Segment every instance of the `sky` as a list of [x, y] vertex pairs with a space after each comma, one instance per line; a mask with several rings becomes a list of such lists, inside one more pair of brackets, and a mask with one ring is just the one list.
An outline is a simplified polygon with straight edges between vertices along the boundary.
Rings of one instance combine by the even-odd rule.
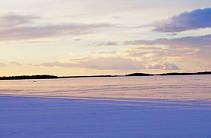
[[94, 75], [119, 75], [137, 72], [150, 73], [181, 72], [211, 71], [211, 0], [176, 0], [178, 1], [168, 0], [95, 0], [22, 0], [18, 1], [12, 0], [0, 0], [0, 40], [0, 76], [45, 74], [63, 76]]

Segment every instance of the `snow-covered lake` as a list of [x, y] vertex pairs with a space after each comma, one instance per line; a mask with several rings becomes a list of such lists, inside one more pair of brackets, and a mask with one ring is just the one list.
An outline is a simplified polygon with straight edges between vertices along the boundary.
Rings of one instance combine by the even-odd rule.
[[163, 76], [137, 77], [93, 78], [50, 79], [48, 80], [10, 80], [0, 81], [0, 137], [7, 138], [21, 137], [25, 138], [32, 137], [60, 137], [83, 138], [115, 138], [119, 137], [124, 138], [189, 138], [211, 138], [211, 75], [205, 75], [203, 76]]

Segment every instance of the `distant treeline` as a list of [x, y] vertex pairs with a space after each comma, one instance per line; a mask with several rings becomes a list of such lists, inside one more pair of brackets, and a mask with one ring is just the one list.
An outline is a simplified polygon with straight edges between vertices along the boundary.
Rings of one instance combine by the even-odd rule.
[[205, 72], [201, 72], [191, 73], [171, 73], [159, 74], [163, 76], [168, 75], [202, 75], [211, 74], [211, 72], [209, 71]]
[[59, 77], [62, 78], [80, 78], [84, 77], [82, 78], [87, 77], [117, 77], [122, 75], [92, 75], [90, 76], [65, 76], [67, 77], [63, 76], [65, 77]]
[[154, 76], [158, 75], [162, 76], [173, 75], [204, 75], [211, 74], [211, 71], [205, 71], [207, 72], [203, 72], [189, 73], [176, 73], [178, 72], [171, 73], [155, 74], [139, 73], [135, 73], [124, 75], [101, 75], [85, 76], [66, 76], [60, 77], [53, 75], [30, 75], [32, 76], [27, 75], [17, 76], [8, 76], [0, 77], [0, 80], [11, 80], [28, 79], [46, 79], [63, 78], [74, 78], [91, 77], [114, 77], [131, 76]]
[[24, 75], [20, 76], [8, 76], [0, 77], [0, 80], [10, 80], [25, 79], [46, 79], [55, 78], [59, 78], [57, 76], [51, 75], [30, 75], [32, 76], [27, 75]]
[[171, 73], [155, 74], [151, 74], [141, 73], [136, 73], [128, 74], [125, 76], [152, 76], [159, 75], [163, 76], [172, 75], [202, 75], [211, 74], [211, 71], [205, 71], [207, 72], [203, 72], [189, 73], [179, 73], [175, 72]]
[[140, 73], [134, 73], [125, 75], [126, 76], [154, 76], [152, 74]]
[[24, 75], [20, 76], [6, 76], [0, 77], [0, 80], [13, 80], [28, 79], [47, 79], [62, 78], [80, 78], [84, 77], [82, 78], [87, 77], [118, 77], [115, 75], [101, 75], [85, 76], [66, 76], [60, 77], [53, 75], [30, 75], [32, 76], [28, 75]]

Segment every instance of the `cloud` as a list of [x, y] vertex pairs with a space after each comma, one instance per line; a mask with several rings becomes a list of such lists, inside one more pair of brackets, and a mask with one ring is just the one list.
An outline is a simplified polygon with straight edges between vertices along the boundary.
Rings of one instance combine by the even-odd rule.
[[104, 43], [102, 43], [103, 45], [114, 46], [112, 45], [117, 45], [117, 43], [115, 42], [108, 42]]
[[180, 68], [176, 65], [173, 63], [164, 63], [164, 69], [167, 70], [179, 70]]
[[11, 27], [17, 26], [25, 24], [33, 23], [34, 20], [39, 19], [41, 18], [39, 16], [27, 15], [21, 15], [13, 13], [11, 13], [0, 17], [0, 28]]
[[34, 41], [28, 40], [30, 41], [24, 41], [24, 43], [33, 44], [48, 43], [48, 41]]
[[98, 46], [96, 47], [101, 46], [112, 46], [119, 45], [115, 42], [98, 42], [100, 43], [96, 43], [88, 44], [88, 46]]
[[137, 60], [133, 60], [128, 58], [116, 57], [100, 57], [96, 58], [90, 58], [78, 60], [77, 64], [72, 62], [76, 60], [71, 60], [68, 62], [61, 62], [57, 61], [53, 62], [46, 62], [41, 64], [40, 66], [53, 67], [75, 67], [92, 69], [99, 70], [132, 70], [149, 69], [153, 69], [172, 70], [179, 70], [179, 67], [176, 65], [172, 63], [165, 63], [153, 65], [144, 64], [143, 62]]
[[157, 64], [151, 65], [146, 68], [151, 69], [157, 69], [170, 70], [180, 70], [180, 68], [176, 65], [173, 63], [163, 63], [161, 64]]
[[0, 16], [0, 21], [4, 23], [0, 23], [0, 40], [11, 40], [9, 41], [18, 40], [34, 39], [39, 38], [46, 38], [62, 36], [67, 36], [85, 34], [92, 33], [97, 29], [111, 27], [114, 25], [107, 23], [94, 23], [90, 24], [76, 23], [56, 24], [49, 24], [45, 25], [45, 23], [35, 23], [34, 20], [39, 18], [41, 17], [33, 16], [26, 16], [14, 14], [13, 14], [5, 16], [1, 17]]
[[90, 58], [78, 60], [78, 63], [74, 63], [70, 61], [75, 61], [73, 60], [69, 61], [71, 62], [57, 62], [59, 61], [53, 62], [48, 62], [40, 64], [43, 66], [52, 67], [58, 66], [56, 67], [74, 67], [87, 68], [101, 70], [135, 70], [145, 68], [145, 66], [139, 61], [137, 61], [125, 58], [117, 57], [101, 57], [97, 58]]
[[116, 51], [102, 51], [98, 52], [90, 52], [87, 54], [94, 55], [108, 55], [106, 56], [111, 55], [118, 54], [118, 52]]
[[22, 64], [16, 61], [12, 61], [14, 62], [10, 62], [11, 65], [18, 66], [22, 66]]
[[162, 45], [178, 47], [200, 47], [198, 48], [202, 47], [211, 46], [211, 34], [207, 35], [199, 36], [193, 36], [177, 38], [169, 39], [164, 38], [160, 39], [152, 40], [139, 40], [131, 41], [127, 41], [123, 44], [128, 45]]
[[21, 40], [30, 39], [41, 38], [45, 38], [59, 36], [77, 35], [82, 34], [92, 33], [93, 30], [100, 28], [110, 27], [112, 25], [108, 24], [68, 24], [64, 25], [53, 25], [39, 26], [21, 27], [14, 27], [0, 30], [0, 40]]
[[[202, 56], [204, 60], [207, 60], [211, 58], [211, 56], [207, 53], [211, 52], [211, 35], [205, 35], [203, 36], [199, 36], [185, 37], [169, 39], [164, 38], [160, 39], [150, 40], [143, 40], [127, 41], [123, 44], [128, 45], [139, 45], [140, 47], [135, 48], [137, 49], [132, 49], [128, 51], [127, 52], [128, 55], [134, 57], [139, 57], [144, 58], [144, 56], [148, 54], [148, 55], [151, 54], [151, 60], [154, 61], [158, 61], [158, 59], [161, 61], [166, 59], [169, 58], [174, 58], [176, 57], [181, 59], [183, 56], [183, 60], [186, 61], [187, 57], [194, 56], [198, 58], [202, 58]], [[142, 47], [143, 45], [148, 46], [147, 49]], [[150, 58], [145, 58], [146, 61]], [[206, 55], [207, 58], [203, 57]]]
[[152, 69], [171, 70], [180, 70], [180, 67], [176, 64], [179, 64], [181, 59], [184, 58], [186, 59], [183, 60], [185, 63], [187, 59], [185, 58], [195, 54], [196, 53], [195, 49], [189, 48], [171, 48], [155, 47], [151, 46], [147, 47], [143, 47], [139, 46], [141, 47], [135, 47], [128, 50], [124, 51], [125, 56], [138, 59], [142, 61], [142, 62], [146, 67], [148, 69]]
[[121, 18], [120, 16], [113, 16], [112, 18], [117, 20]]
[[69, 63], [65, 62], [53, 61], [55, 62], [47, 62], [40, 64], [42, 65], [37, 65], [35, 66], [40, 66], [53, 67], [75, 67], [79, 66], [79, 64], [71, 63], [67, 62]]
[[161, 32], [173, 32], [171, 33], [178, 32], [182, 32], [182, 31], [198, 29], [203, 28], [210, 28], [211, 26], [211, 8], [208, 8], [204, 9], [197, 9], [190, 12], [185, 12], [177, 16], [173, 16], [169, 21], [159, 22], [154, 23], [155, 29], [152, 31]]
[[83, 61], [80, 63], [82, 67], [95, 69], [104, 70], [136, 70], [145, 68], [145, 66], [139, 61], [125, 58], [117, 57], [109, 57], [105, 58], [103, 57], [99, 57], [101, 58], [91, 59], [87, 61]]
[[[186, 68], [191, 68], [187, 66], [189, 66], [194, 64], [195, 67], [206, 69], [210, 70], [211, 66], [211, 54], [210, 56], [211, 50], [211, 35], [205, 35], [201, 36], [193, 36], [177, 38], [169, 39], [164, 38], [160, 39], [150, 40], [143, 40], [127, 41], [123, 44], [128, 45], [136, 45], [140, 46], [126, 51], [124, 52], [128, 55], [126, 56], [132, 57], [139, 58], [147, 62], [149, 62], [155, 64], [154, 62], [158, 63], [159, 62], [171, 62], [183, 65], [183, 69]], [[166, 69], [171, 68], [173, 68], [166, 65]], [[155, 68], [160, 66], [156, 65]], [[185, 64], [187, 65], [186, 67]]]
[[6, 67], [7, 65], [3, 63], [0, 63], [0, 67]]
[[74, 39], [74, 41], [82, 41], [82, 39]]

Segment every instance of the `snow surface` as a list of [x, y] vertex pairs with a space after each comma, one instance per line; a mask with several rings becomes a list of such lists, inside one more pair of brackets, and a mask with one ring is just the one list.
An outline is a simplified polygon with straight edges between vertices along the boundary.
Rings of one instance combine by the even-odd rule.
[[50, 80], [33, 80], [11, 81], [0, 81], [0, 138], [27, 138], [32, 137], [37, 138], [67, 138], [130, 138], [211, 138], [211, 103], [210, 96], [211, 90], [210, 75], [206, 76], [199, 76], [191, 77], [187, 76], [157, 77], [129, 77], [121, 78], [72, 79]]

